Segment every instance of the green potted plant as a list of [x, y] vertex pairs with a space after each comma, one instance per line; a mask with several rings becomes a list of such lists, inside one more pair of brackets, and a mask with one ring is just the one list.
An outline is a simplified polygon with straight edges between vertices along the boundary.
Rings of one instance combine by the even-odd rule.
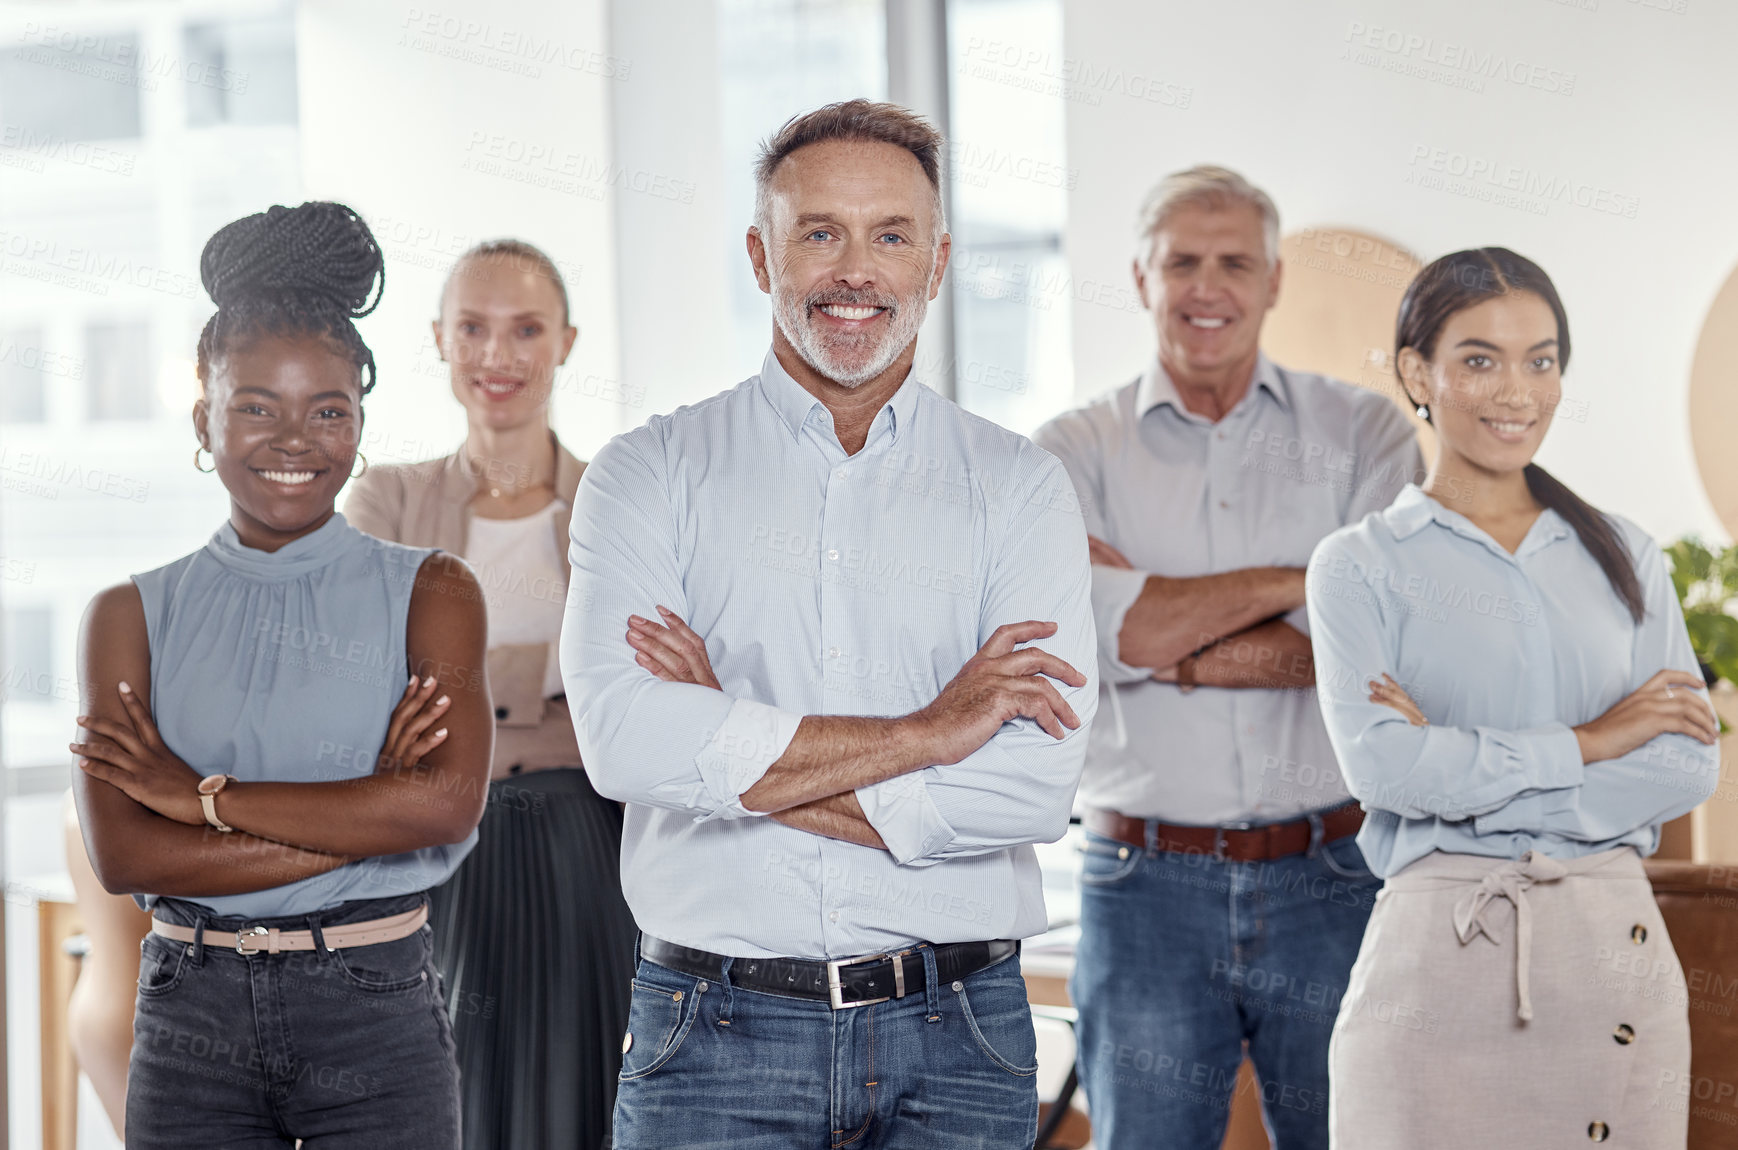
[[1683, 610], [1691, 643], [1701, 665], [1700, 669], [1710, 688], [1721, 679], [1738, 686], [1738, 618], [1728, 611], [1738, 599], [1738, 545], [1713, 549], [1692, 535], [1665, 546], [1676, 594]]

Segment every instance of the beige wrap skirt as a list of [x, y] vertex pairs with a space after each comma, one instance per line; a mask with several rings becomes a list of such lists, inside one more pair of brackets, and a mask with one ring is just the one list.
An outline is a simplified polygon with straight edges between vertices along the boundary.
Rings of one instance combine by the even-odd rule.
[[1376, 902], [1331, 1038], [1329, 1118], [1333, 1150], [1423, 1150], [1478, 1147], [1566, 1150], [1600, 1143], [1637, 1150], [1683, 1150], [1687, 1134], [1690, 1039], [1684, 978], [1638, 854], [1627, 847], [1578, 859], [1558, 860], [1533, 852], [1512, 861], [1436, 852], [1389, 879]]

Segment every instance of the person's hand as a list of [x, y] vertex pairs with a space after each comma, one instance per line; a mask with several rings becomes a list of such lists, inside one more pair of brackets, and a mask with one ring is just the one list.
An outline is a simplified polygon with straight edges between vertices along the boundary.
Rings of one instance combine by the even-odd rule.
[[87, 775], [112, 784], [137, 802], [165, 818], [192, 825], [204, 825], [205, 820], [197, 789], [202, 776], [167, 748], [148, 711], [126, 682], [117, 687], [128, 720], [124, 722], [93, 716], [79, 716], [76, 721], [88, 733], [84, 742], [69, 743], [69, 748], [80, 757], [77, 764]]
[[1370, 690], [1369, 701], [1388, 706], [1402, 714], [1414, 726], [1428, 726], [1428, 720], [1415, 702], [1389, 674], [1383, 673], [1381, 680], [1370, 680], [1367, 684]]
[[710, 663], [704, 640], [673, 612], [658, 604], [656, 608], [665, 622], [663, 626], [636, 615], [629, 617], [628, 643], [636, 652], [636, 663], [663, 681], [688, 683], [721, 690]]
[[1133, 570], [1133, 564], [1117, 549], [1108, 543], [1096, 537], [1088, 535], [1090, 564]]
[[392, 712], [387, 733], [376, 762], [375, 773], [415, 768], [426, 755], [445, 740], [448, 732], [446, 727], [428, 730], [450, 707], [450, 697], [444, 694], [434, 697], [438, 682], [434, 675], [420, 681], [411, 675], [407, 688]]
[[1663, 669], [1596, 719], [1573, 728], [1586, 763], [1621, 757], [1664, 733], [1685, 734], [1711, 746], [1718, 739], [1718, 720], [1710, 705], [1696, 693], [1706, 685], [1699, 673]]
[[956, 763], [987, 743], [1004, 723], [1021, 716], [1032, 719], [1054, 738], [1063, 739], [1069, 729], [1078, 729], [1081, 721], [1048, 678], [1079, 688], [1087, 684], [1086, 676], [1061, 659], [1038, 648], [1015, 649], [1016, 644], [1053, 636], [1058, 628], [1054, 622], [1029, 621], [1001, 626], [945, 687], [933, 702], [913, 715], [926, 733], [929, 756], [937, 766]]

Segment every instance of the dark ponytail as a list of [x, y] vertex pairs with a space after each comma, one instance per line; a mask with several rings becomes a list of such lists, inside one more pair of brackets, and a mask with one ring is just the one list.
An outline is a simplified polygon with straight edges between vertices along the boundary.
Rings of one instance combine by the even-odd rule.
[[[1548, 305], [1557, 322], [1558, 364], [1566, 370], [1570, 354], [1570, 335], [1566, 311], [1552, 281], [1538, 265], [1507, 248], [1491, 247], [1454, 252], [1427, 265], [1409, 286], [1400, 305], [1396, 329], [1396, 360], [1401, 349], [1411, 347], [1427, 360], [1431, 358], [1442, 329], [1452, 315], [1490, 299], [1519, 291], [1535, 295]], [[1539, 466], [1530, 463], [1523, 472], [1530, 492], [1539, 503], [1560, 515], [1575, 531], [1582, 544], [1601, 567], [1615, 593], [1638, 624], [1645, 615], [1645, 603], [1632, 556], [1619, 533], [1604, 515]]]
[[292, 209], [280, 205], [225, 225], [207, 241], [200, 262], [201, 280], [218, 309], [202, 331], [197, 348], [197, 375], [203, 386], [213, 365], [236, 346], [263, 335], [318, 337], [357, 366], [363, 396], [373, 388], [376, 371], [374, 357], [351, 321], [373, 312], [385, 287], [382, 252], [364, 221], [344, 204], [310, 201]]

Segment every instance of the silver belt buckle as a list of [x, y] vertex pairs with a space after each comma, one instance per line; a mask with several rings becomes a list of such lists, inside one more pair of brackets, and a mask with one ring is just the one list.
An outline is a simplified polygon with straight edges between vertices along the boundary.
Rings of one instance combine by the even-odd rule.
[[259, 953], [258, 948], [246, 949], [246, 940], [250, 938], [256, 938], [265, 936], [269, 934], [268, 929], [262, 926], [256, 926], [250, 929], [237, 930], [235, 949], [237, 953], [244, 956]]
[[889, 995], [848, 1003], [842, 1000], [841, 968], [848, 966], [853, 966], [889, 958], [894, 960], [896, 987], [902, 991], [904, 981], [903, 956], [883, 953], [842, 960], [833, 960], [826, 963], [830, 1006], [834, 1011], [890, 1001], [895, 996]]

